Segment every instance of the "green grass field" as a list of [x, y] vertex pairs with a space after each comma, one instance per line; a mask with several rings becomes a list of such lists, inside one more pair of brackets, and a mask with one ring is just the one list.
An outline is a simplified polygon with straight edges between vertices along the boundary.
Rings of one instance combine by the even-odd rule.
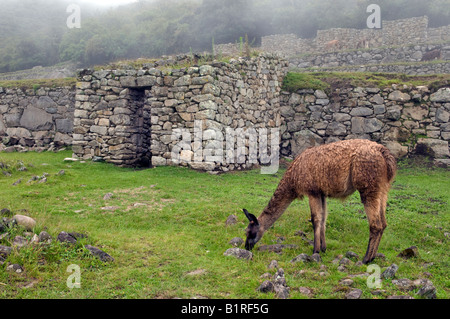
[[[367, 245], [369, 232], [366, 218], [357, 193], [344, 202], [328, 200], [327, 252], [322, 255], [322, 263], [289, 263], [299, 253], [312, 254], [312, 246], [295, 232], [302, 230], [309, 240], [313, 239], [307, 200], [294, 202], [257, 245], [280, 243], [299, 245], [297, 249], [286, 250], [281, 254], [254, 250], [253, 260], [245, 261], [223, 255], [233, 237], [243, 237], [247, 223], [242, 207], [258, 215], [267, 204], [285, 169], [274, 175], [261, 175], [259, 170], [213, 175], [176, 167], [165, 167], [143, 170], [121, 168], [105, 163], [62, 161], [72, 153], [64, 151], [57, 153], [0, 153], [0, 161], [8, 166], [9, 177], [0, 173], [0, 209], [6, 208], [17, 214], [29, 215], [37, 221], [35, 233], [45, 230], [55, 238], [50, 246], [29, 246], [13, 252], [0, 268], [0, 298], [134, 298], [275, 298], [273, 293], [264, 294], [256, 290], [264, 280], [260, 276], [266, 272], [275, 273], [267, 267], [274, 258], [284, 270], [291, 298], [341, 299], [349, 289], [338, 283], [342, 278], [366, 272], [367, 266], [351, 265], [344, 273], [338, 270], [338, 264], [331, 261], [351, 250], [363, 258]], [[387, 217], [388, 225], [378, 250], [387, 258], [374, 260], [383, 270], [394, 263], [400, 267], [395, 277], [412, 279], [429, 278], [437, 289], [437, 298], [450, 298], [449, 266], [450, 196], [450, 170], [427, 167], [426, 163], [402, 162], [388, 202]], [[373, 296], [365, 278], [356, 277], [351, 287], [361, 289], [363, 298], [369, 299], [408, 294], [415, 297], [416, 291], [403, 292], [388, 279], [382, 281], [383, 295]], [[84, 233], [89, 236], [74, 246], [62, 245], [55, 240], [60, 231]], [[81, 269], [81, 288], [67, 288], [68, 266], [75, 264]], [[114, 257], [115, 262], [103, 263], [84, 248], [88, 244], [98, 247]], [[418, 247], [419, 257], [406, 260], [396, 257], [402, 250], [414, 245]], [[13, 237], [24, 232], [19, 228], [14, 228], [0, 241], [0, 245], [10, 245]], [[13, 273], [6, 270], [8, 263], [17, 263], [23, 266], [24, 273]], [[33, 175], [40, 176], [48, 172], [47, 183], [28, 182]], [[226, 226], [225, 221], [230, 214], [238, 215], [238, 224]], [[300, 292], [299, 287], [308, 287], [313, 293], [309, 298]], [[108, 200], [102, 199], [107, 192], [114, 196]], [[27, 171], [17, 170], [24, 165]], [[20, 178], [23, 182], [12, 186]], [[65, 175], [56, 174], [65, 169]]]

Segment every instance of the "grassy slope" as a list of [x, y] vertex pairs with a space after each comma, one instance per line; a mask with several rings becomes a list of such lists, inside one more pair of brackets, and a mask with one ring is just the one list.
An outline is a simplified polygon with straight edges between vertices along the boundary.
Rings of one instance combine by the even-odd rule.
[[[254, 252], [253, 260], [249, 262], [223, 256], [223, 252], [230, 247], [227, 241], [236, 236], [243, 237], [247, 222], [240, 210], [244, 207], [257, 215], [266, 205], [282, 175], [283, 169], [274, 176], [261, 174], [257, 171], [238, 172], [215, 176], [182, 168], [167, 167], [148, 170], [125, 169], [102, 163], [65, 163], [62, 158], [70, 156], [70, 152], [56, 153], [22, 153], [0, 154], [0, 162], [6, 162], [13, 166], [20, 159], [29, 169], [25, 173], [11, 169], [12, 177], [0, 176], [0, 208], [8, 208], [17, 213], [22, 209], [38, 221], [37, 232], [45, 228], [54, 238], [62, 230], [86, 233], [90, 236], [74, 249], [53, 243], [49, 249], [28, 248], [11, 255], [7, 261], [21, 263], [25, 269], [25, 274], [13, 274], [5, 272], [6, 264], [0, 267], [0, 298], [189, 298], [197, 296], [212, 298], [272, 298], [274, 294], [261, 294], [256, 291], [271, 260], [276, 259], [285, 272], [291, 298], [305, 298], [297, 289], [303, 286], [313, 290], [314, 298], [343, 298], [346, 290], [337, 282], [348, 275], [366, 272], [366, 266], [352, 266], [347, 273], [339, 272], [332, 260], [350, 249], [363, 257], [368, 239], [368, 226], [357, 193], [345, 202], [330, 200], [327, 233], [328, 250], [322, 257], [326, 275], [319, 275], [322, 270], [318, 264], [290, 264], [290, 260], [301, 253], [312, 254], [312, 247], [294, 233], [301, 229], [312, 239], [307, 201], [296, 201], [262, 239], [261, 244], [272, 244], [284, 237], [284, 243], [297, 244], [299, 249], [286, 251], [282, 254]], [[449, 206], [450, 194], [448, 190], [449, 171], [406, 166], [401, 169], [391, 192], [387, 216], [388, 224], [379, 249], [386, 255], [386, 261], [376, 261], [383, 269], [395, 262], [400, 267], [396, 278], [424, 278], [424, 272], [430, 272], [439, 298], [448, 298], [450, 294], [449, 281], [448, 238], [443, 234], [450, 229]], [[105, 265], [88, 255], [81, 244], [91, 244], [104, 250], [115, 258], [115, 262]], [[71, 263], [81, 267], [81, 289], [68, 289], [65, 283], [69, 275], [66, 270]], [[412, 245], [419, 246], [420, 258], [405, 261], [395, 257], [399, 252]], [[363, 279], [356, 278], [353, 287], [363, 290], [363, 298], [374, 298]], [[26, 183], [32, 175], [41, 175], [45, 172], [49, 173], [47, 184]], [[388, 295], [404, 294], [385, 279], [382, 286]], [[225, 221], [230, 214], [238, 214], [238, 224], [225, 227]], [[204, 274], [191, 276], [187, 273], [204, 268]], [[106, 202], [102, 196], [111, 191], [115, 196]], [[119, 206], [115, 211], [101, 210], [106, 206]], [[18, 186], [10, 186], [20, 177], [23, 181]], [[433, 266], [424, 269], [425, 262], [434, 262]], [[62, 176], [56, 175], [62, 168], [66, 173]]]

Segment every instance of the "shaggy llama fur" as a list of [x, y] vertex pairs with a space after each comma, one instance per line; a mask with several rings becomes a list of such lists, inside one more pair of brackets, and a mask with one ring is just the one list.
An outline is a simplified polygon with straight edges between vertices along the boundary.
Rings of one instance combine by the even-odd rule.
[[281, 180], [270, 201], [258, 218], [243, 209], [250, 223], [247, 229], [246, 249], [251, 250], [264, 234], [284, 212], [294, 199], [301, 199], [306, 195], [309, 199], [309, 203], [314, 231], [314, 246], [313, 253], [326, 250], [325, 235], [325, 226], [327, 217], [326, 204], [326, 197], [344, 199], [356, 191], [360, 192], [360, 197], [365, 209], [369, 224], [370, 234], [368, 247], [362, 263], [368, 263], [374, 259], [384, 230], [387, 226], [385, 214], [388, 192], [396, 172], [396, 163], [395, 159], [386, 147], [372, 141], [355, 139], [337, 142], [307, 149], [295, 158]]

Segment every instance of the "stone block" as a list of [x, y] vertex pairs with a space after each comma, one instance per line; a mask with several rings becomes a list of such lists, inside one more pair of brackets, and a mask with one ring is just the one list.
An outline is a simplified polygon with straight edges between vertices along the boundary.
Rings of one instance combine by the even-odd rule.
[[123, 87], [131, 87], [133, 88], [137, 86], [136, 79], [136, 77], [132, 76], [123, 76], [121, 77], [120, 78], [120, 83], [122, 86]]
[[54, 125], [53, 123], [53, 119], [52, 115], [41, 109], [33, 106], [29, 105], [24, 111], [20, 121], [21, 126], [30, 130], [48, 130], [52, 129]]
[[71, 133], [73, 130], [73, 121], [69, 119], [56, 119], [55, 122], [56, 126], [56, 130], [59, 132], [66, 133]]

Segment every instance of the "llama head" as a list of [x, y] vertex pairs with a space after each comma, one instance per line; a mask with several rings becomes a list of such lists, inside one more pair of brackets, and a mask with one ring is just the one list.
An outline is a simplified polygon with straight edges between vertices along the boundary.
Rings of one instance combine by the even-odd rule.
[[259, 241], [260, 237], [259, 233], [260, 227], [258, 220], [254, 215], [249, 213], [246, 209], [243, 209], [243, 211], [246, 216], [249, 220], [249, 224], [246, 230], [246, 236], [247, 238], [245, 244], [245, 248], [248, 250], [252, 250], [255, 244]]

